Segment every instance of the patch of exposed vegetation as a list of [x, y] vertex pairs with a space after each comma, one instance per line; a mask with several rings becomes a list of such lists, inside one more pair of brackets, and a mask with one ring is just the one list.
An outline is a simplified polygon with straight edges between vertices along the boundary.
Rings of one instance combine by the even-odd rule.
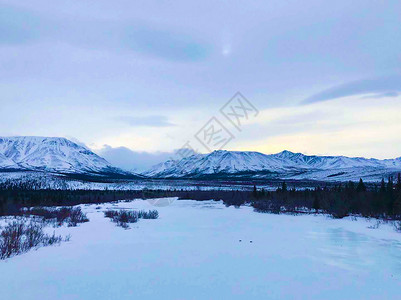
[[159, 215], [157, 210], [150, 210], [147, 212], [142, 210], [140, 211], [115, 210], [114, 210], [108, 210], [104, 212], [105, 217], [110, 219], [119, 226], [124, 228], [127, 229], [129, 228], [129, 223], [135, 223], [140, 219], [157, 219]]
[[54, 233], [51, 235], [45, 233], [43, 229], [44, 225], [36, 222], [25, 223], [22, 219], [17, 221], [14, 221], [6, 225], [0, 232], [0, 259], [5, 259], [28, 251], [33, 248], [36, 248], [58, 244], [64, 240], [68, 240], [69, 238], [64, 239], [60, 236]]
[[47, 222], [52, 222], [58, 226], [65, 224], [74, 227], [78, 225], [76, 224], [88, 222], [89, 220], [86, 215], [82, 211], [80, 207], [63, 207], [59, 208], [37, 207], [27, 208], [21, 209], [21, 214], [24, 216], [33, 216], [38, 217]]

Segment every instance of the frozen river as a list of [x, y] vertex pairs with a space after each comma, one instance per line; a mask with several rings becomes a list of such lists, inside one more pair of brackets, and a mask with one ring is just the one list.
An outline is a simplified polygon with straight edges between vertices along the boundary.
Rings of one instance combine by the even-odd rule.
[[0, 262], [0, 299], [217, 299], [401, 299], [401, 233], [397, 233], [390, 225], [382, 225], [377, 229], [369, 229], [375, 222], [361, 219], [354, 221], [350, 219], [334, 220], [325, 216], [306, 215], [302, 216], [276, 215], [255, 213], [250, 207], [227, 208], [220, 202], [174, 201], [171, 206], [157, 208], [161, 217], [157, 220], [140, 220], [128, 230], [118, 227], [102, 215], [105, 208], [154, 209], [148, 202], [140, 201], [105, 204], [96, 210], [94, 205], [82, 207], [91, 221], [74, 228], [58, 228], [55, 233], [71, 234], [71, 240], [58, 246], [42, 248]]

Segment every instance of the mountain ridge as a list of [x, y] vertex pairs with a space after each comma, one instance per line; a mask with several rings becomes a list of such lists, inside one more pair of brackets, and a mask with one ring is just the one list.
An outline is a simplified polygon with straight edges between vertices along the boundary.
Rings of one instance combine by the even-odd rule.
[[357, 173], [360, 173], [360, 177], [365, 177], [377, 180], [379, 176], [386, 176], [390, 173], [394, 173], [401, 170], [401, 158], [379, 160], [374, 158], [353, 157], [341, 156], [329, 156], [307, 155], [300, 153], [295, 153], [287, 150], [274, 154], [265, 154], [253, 151], [236, 151], [219, 150], [206, 154], [197, 154], [178, 160], [171, 160], [161, 163], [142, 173], [143, 175], [154, 178], [216, 178], [221, 177], [240, 178], [244, 178], [248, 176], [252, 178], [269, 178], [317, 180], [331, 180], [342, 179], [346, 180], [350, 177], [352, 179], [359, 179]]
[[136, 175], [113, 166], [103, 158], [99, 156], [90, 150], [67, 139], [62, 137], [21, 136], [11, 136], [9, 137], [0, 137], [0, 169], [3, 171], [37, 171], [71, 175], [109, 176], [114, 177], [134, 176]]
[[357, 157], [306, 155], [285, 150], [275, 154], [265, 154], [254, 151], [235, 151], [219, 150], [204, 154], [194, 154], [179, 160], [170, 160], [157, 164], [147, 171], [137, 174], [114, 167], [106, 160], [93, 152], [89, 149], [65, 138], [55, 137], [25, 136], [13, 136], [9, 137], [0, 137], [0, 172], [35, 171], [52, 173], [85, 179], [87, 176], [134, 179], [146, 178], [179, 179], [282, 179], [305, 180], [332, 181], [359, 180], [359, 178], [370, 181], [377, 181], [401, 171], [401, 157], [393, 159], [381, 159]]

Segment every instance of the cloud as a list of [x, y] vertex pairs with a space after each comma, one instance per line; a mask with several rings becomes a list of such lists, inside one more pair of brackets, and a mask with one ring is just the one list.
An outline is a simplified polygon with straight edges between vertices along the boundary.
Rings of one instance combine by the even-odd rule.
[[208, 55], [208, 50], [206, 46], [192, 38], [181, 33], [143, 27], [141, 28], [130, 28], [125, 39], [125, 42], [128, 47], [139, 52], [175, 61], [196, 61], [204, 59]]
[[319, 102], [326, 101], [343, 97], [358, 95], [368, 94], [372, 94], [385, 95], [394, 97], [395, 93], [396, 93], [401, 91], [401, 76], [397, 75], [381, 77], [378, 78], [355, 81], [339, 85], [325, 90], [309, 97], [302, 102], [304, 104], [314, 103]]
[[384, 98], [393, 97], [397, 97], [401, 94], [397, 92], [385, 92], [383, 93], [377, 93], [372, 95], [368, 95], [361, 98], [366, 99], [375, 99]]
[[170, 122], [169, 122], [167, 116], [154, 115], [152, 116], [123, 116], [117, 117], [117, 120], [125, 123], [131, 126], [136, 127], [144, 126], [147, 127], [165, 127], [174, 126], [176, 125]]
[[[312, 133], [321, 132], [330, 132], [362, 124], [362, 121], [345, 119], [340, 120], [339, 116], [339, 112], [341, 112], [336, 105], [330, 105], [330, 108], [326, 110], [322, 109], [316, 109], [312, 106], [307, 107], [301, 106], [289, 109], [287, 108], [280, 108], [262, 111], [263, 115], [266, 119], [261, 119], [258, 123], [248, 124], [243, 126], [244, 135], [238, 136], [238, 140], [243, 144], [252, 143], [252, 141], [262, 138], [263, 139], [267, 139], [274, 138], [279, 136], [294, 135], [300, 134], [306, 132]], [[342, 113], [340, 118], [344, 118], [344, 114]], [[282, 150], [287, 147], [285, 144]], [[260, 132], [264, 134], [261, 136]]]
[[47, 40], [66, 43], [77, 46], [89, 48], [107, 49], [113, 51], [122, 49], [128, 51], [172, 61], [198, 61], [207, 57], [211, 49], [209, 44], [174, 28], [161, 28], [150, 22], [129, 21], [113, 22], [104, 20], [66, 17], [59, 18], [49, 15], [38, 13], [28, 10], [0, 4], [0, 44], [22, 44], [35, 41], [35, 42]]
[[40, 29], [43, 29], [42, 22], [38, 16], [30, 12], [13, 8], [8, 6], [0, 6], [0, 44], [6, 45], [13, 44], [21, 44], [33, 41], [34, 39], [38, 38]]
[[[287, 149], [296, 152], [333, 155], [362, 156], [366, 157], [389, 158], [400, 157], [401, 139], [393, 133], [401, 131], [401, 124], [399, 120], [399, 112], [401, 108], [401, 101], [393, 100], [390, 105], [377, 105], [377, 101], [370, 99], [364, 99], [355, 96], [352, 101], [348, 101], [345, 106], [343, 101], [332, 101], [320, 106], [299, 106], [291, 109], [283, 108], [262, 112], [263, 117], [268, 119], [261, 125], [253, 124], [254, 128], [243, 128], [247, 141], [243, 137], [235, 149], [244, 150], [251, 149], [266, 153], [272, 153]], [[257, 137], [256, 132], [263, 132], [264, 134]]]
[[84, 143], [78, 139], [72, 136], [71, 136], [68, 135], [64, 137], [66, 138], [74, 143], [87, 149], [90, 150], [90, 148]]
[[104, 145], [101, 149], [96, 151], [97, 154], [104, 158], [109, 162], [115, 166], [119, 167], [123, 169], [130, 170], [138, 172], [142, 172], [148, 169], [157, 164], [165, 161], [171, 159], [175, 159], [179, 158], [178, 150], [171, 152], [145, 152], [135, 151], [125, 147], [112, 147], [108, 145]]
[[[0, 84], [1, 93], [0, 134], [9, 134], [56, 136], [75, 136], [96, 149], [100, 145], [124, 146], [139, 151], [169, 151], [182, 145], [227, 101], [238, 89], [260, 110], [287, 107], [291, 109], [303, 99], [338, 83], [350, 83], [350, 78], [361, 79], [399, 73], [401, 41], [399, 27], [401, 1], [357, 1], [339, 0], [323, 5], [318, 1], [297, 2], [277, 1], [226, 2], [222, 4], [211, 0], [201, 1], [195, 6], [190, 1], [178, 0], [165, 5], [155, 1], [98, 0], [94, 1], [2, 0], [0, 6]], [[292, 117], [277, 124], [260, 124], [262, 116], [258, 117], [253, 127], [237, 137], [233, 144], [243, 138], [248, 150], [252, 150], [251, 143], [271, 134], [289, 134], [283, 130], [298, 130], [307, 126], [308, 130], [323, 130], [320, 124], [314, 126], [312, 113], [302, 116], [306, 125]], [[400, 91], [398, 87], [391, 86], [358, 95], [354, 98]], [[377, 102], [364, 99], [360, 102], [394, 109], [394, 103], [389, 101]], [[168, 119], [161, 117], [123, 118], [116, 121], [115, 116], [143, 116], [164, 114]], [[345, 125], [353, 120], [342, 120], [343, 111], [339, 109], [338, 123]], [[295, 107], [301, 110], [315, 109], [317, 105]], [[323, 112], [331, 107], [326, 101], [322, 107]], [[319, 89], [304, 94], [314, 86]], [[314, 147], [321, 147], [322, 141], [318, 141]], [[168, 134], [175, 139], [163, 138]], [[181, 126], [170, 126], [175, 122]]]

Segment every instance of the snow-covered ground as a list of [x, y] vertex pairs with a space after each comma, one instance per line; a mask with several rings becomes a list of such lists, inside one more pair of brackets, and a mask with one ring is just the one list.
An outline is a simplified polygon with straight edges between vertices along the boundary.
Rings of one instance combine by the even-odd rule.
[[220, 202], [208, 201], [202, 202], [178, 200], [165, 207], [157, 207], [161, 218], [154, 220], [140, 220], [128, 230], [118, 227], [102, 214], [106, 208], [137, 209], [155, 209], [147, 201], [140, 200], [115, 204], [103, 204], [99, 210], [95, 205], [81, 206], [91, 221], [74, 228], [63, 227], [55, 230], [59, 234], [71, 234], [71, 240], [58, 246], [41, 248], [0, 262], [0, 299], [7, 299], [167, 299], [400, 299], [401, 273], [401, 234], [396, 232], [390, 225], [382, 225], [377, 229], [369, 229], [375, 222], [362, 219], [355, 221], [348, 219], [336, 220], [320, 215], [291, 216], [254, 213], [250, 207], [227, 208]]

